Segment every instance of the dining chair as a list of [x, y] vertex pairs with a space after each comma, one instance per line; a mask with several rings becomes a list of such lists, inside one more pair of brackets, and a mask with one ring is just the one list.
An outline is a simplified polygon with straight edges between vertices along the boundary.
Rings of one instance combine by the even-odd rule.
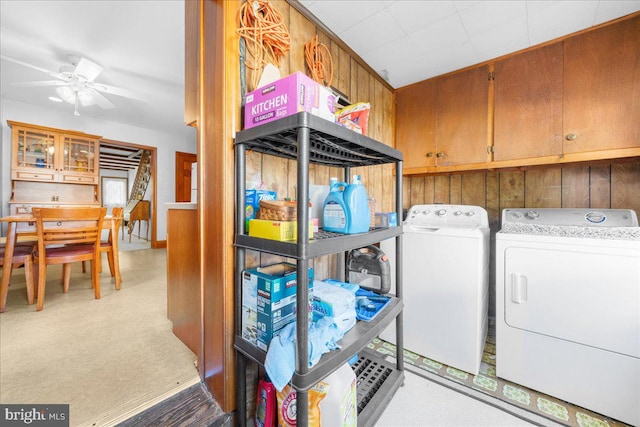
[[67, 292], [69, 287], [71, 262], [91, 261], [92, 286], [96, 300], [100, 298], [99, 268], [101, 231], [106, 209], [98, 207], [57, 208], [34, 208], [32, 212], [36, 220], [36, 228], [38, 239], [38, 247], [34, 254], [34, 263], [38, 268], [37, 311], [41, 311], [44, 303], [46, 280], [46, 269], [48, 265], [63, 264], [63, 292]]
[[[113, 240], [118, 238], [118, 231], [122, 225], [123, 215], [123, 207], [114, 207], [112, 210], [112, 223], [106, 240], [101, 240], [100, 245], [100, 253], [106, 253], [111, 276], [116, 278], [116, 282], [115, 286], [116, 290], [120, 290], [121, 279], [119, 267], [119, 260], [118, 253], [114, 249], [114, 245]], [[83, 273], [86, 272], [85, 260], [82, 263], [82, 269]], [[99, 271], [102, 272], [101, 263], [100, 263]]]
[[[25, 274], [26, 290], [27, 294], [28, 304], [34, 304], [34, 281], [33, 258], [33, 253], [37, 242], [33, 241], [29, 241], [25, 242], [15, 243], [11, 265], [12, 269], [24, 266]], [[4, 263], [5, 247], [5, 243], [0, 243], [0, 267], [5, 268]], [[0, 306], [5, 307], [6, 303], [7, 291], [3, 292], [0, 292], [2, 299]]]

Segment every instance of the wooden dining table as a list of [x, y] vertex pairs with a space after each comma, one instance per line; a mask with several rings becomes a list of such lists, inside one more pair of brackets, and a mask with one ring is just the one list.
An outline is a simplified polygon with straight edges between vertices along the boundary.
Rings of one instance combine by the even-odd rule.
[[[32, 237], [36, 236], [36, 218], [30, 213], [28, 214], [16, 214], [0, 218], [0, 223], [7, 223], [7, 231], [4, 255], [4, 259], [0, 287], [0, 312], [4, 312], [5, 308], [12, 268], [12, 261], [15, 244], [20, 237]], [[119, 218], [110, 215], [106, 215], [103, 221], [103, 230], [109, 230], [112, 241], [114, 256], [114, 262], [116, 289], [120, 289], [121, 279], [119, 266], [118, 245], [118, 236], [119, 230], [115, 229]]]

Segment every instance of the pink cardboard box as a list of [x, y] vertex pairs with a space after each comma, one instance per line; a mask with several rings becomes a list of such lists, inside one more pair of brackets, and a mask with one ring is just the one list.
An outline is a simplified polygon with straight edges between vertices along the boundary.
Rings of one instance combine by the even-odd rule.
[[331, 91], [300, 72], [297, 72], [257, 89], [247, 94], [245, 100], [244, 127], [247, 129], [304, 111], [331, 121], [335, 123], [335, 97]]

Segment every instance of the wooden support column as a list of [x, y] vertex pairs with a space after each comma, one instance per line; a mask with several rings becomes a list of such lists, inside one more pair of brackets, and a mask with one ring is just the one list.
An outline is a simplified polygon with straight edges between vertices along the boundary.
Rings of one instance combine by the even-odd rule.
[[200, 258], [202, 333], [202, 349], [199, 355], [200, 371], [209, 390], [226, 413], [236, 409], [235, 399], [234, 302], [234, 252], [233, 248], [234, 218], [234, 160], [233, 137], [237, 128], [240, 109], [238, 55], [238, 38], [235, 34], [238, 7], [241, 3], [221, 0], [187, 0], [197, 1], [199, 14], [198, 87], [197, 148], [199, 163], [198, 185], [200, 198], [198, 209]]

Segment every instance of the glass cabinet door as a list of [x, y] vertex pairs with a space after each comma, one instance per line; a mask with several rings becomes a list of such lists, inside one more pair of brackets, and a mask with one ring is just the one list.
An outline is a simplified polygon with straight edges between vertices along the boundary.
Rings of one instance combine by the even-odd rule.
[[64, 136], [64, 149], [63, 172], [81, 172], [94, 173], [95, 169], [96, 141], [79, 137]]
[[17, 167], [26, 168], [34, 168], [55, 170], [55, 157], [57, 154], [55, 151], [55, 138], [54, 134], [45, 132], [29, 131], [20, 129], [18, 132], [17, 157]]

